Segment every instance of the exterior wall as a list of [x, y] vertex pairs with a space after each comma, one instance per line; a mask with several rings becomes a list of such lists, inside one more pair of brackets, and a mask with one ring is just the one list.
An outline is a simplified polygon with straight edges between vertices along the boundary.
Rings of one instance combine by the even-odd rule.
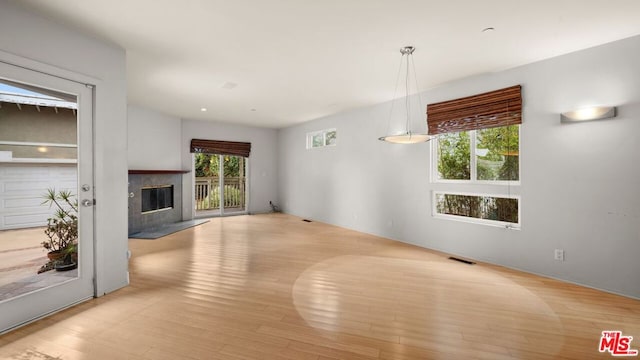
[[[640, 37], [635, 37], [501, 72], [476, 76], [447, 84], [421, 94], [423, 104], [458, 98], [519, 84], [523, 87], [523, 123], [521, 127], [521, 186], [511, 189], [521, 196], [522, 229], [515, 230], [434, 218], [432, 214], [432, 192], [454, 189], [446, 184], [430, 182], [431, 144], [396, 145], [379, 142], [377, 138], [388, 132], [389, 104], [382, 104], [335, 115], [280, 130], [278, 134], [279, 184], [279, 202], [285, 212], [462, 256], [548, 276], [633, 297], [640, 298], [640, 262], [636, 261], [640, 250], [640, 191], [638, 187], [640, 155], [640, 81]], [[560, 113], [581, 108], [589, 105], [618, 105], [618, 118], [571, 124], [560, 124]], [[338, 128], [337, 146], [310, 150], [305, 150], [305, 133], [328, 128]], [[485, 192], [487, 187], [469, 185], [455, 190], [469, 192]], [[554, 249], [565, 249], [565, 261], [554, 261]], [[419, 121], [413, 127], [425, 129], [425, 124]]]
[[[71, 109], [59, 109], [57, 114], [52, 107], [41, 107], [39, 112], [34, 105], [21, 105], [22, 111], [13, 103], [1, 103], [0, 112], [0, 141], [36, 142], [51, 143], [77, 144], [77, 123], [76, 116]], [[0, 144], [0, 151], [12, 151], [13, 158], [54, 158], [77, 159], [77, 151], [73, 148], [58, 148], [52, 147], [48, 148], [46, 153], [41, 152], [34, 146], [16, 146]]]

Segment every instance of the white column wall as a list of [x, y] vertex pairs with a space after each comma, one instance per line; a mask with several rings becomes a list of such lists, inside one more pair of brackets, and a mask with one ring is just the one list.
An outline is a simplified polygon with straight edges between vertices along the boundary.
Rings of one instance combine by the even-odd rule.
[[181, 143], [181, 118], [166, 115], [140, 106], [128, 105], [128, 161], [129, 169], [144, 170], [182, 170], [180, 147]]

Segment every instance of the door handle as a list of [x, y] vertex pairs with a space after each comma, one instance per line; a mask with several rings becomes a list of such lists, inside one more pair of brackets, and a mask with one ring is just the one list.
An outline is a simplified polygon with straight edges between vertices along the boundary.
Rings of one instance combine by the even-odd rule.
[[82, 200], [81, 204], [86, 207], [93, 206], [94, 204], [93, 200], [87, 199], [83, 199], [85, 200]]

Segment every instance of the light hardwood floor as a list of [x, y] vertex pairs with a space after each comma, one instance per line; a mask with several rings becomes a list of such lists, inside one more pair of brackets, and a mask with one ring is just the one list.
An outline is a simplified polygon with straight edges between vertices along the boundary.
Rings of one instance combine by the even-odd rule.
[[633, 348], [640, 348], [640, 301], [486, 264], [467, 265], [447, 260], [448, 255], [320, 223], [307, 223], [289, 215], [271, 214], [222, 218], [157, 240], [131, 240], [131, 286], [98, 299], [92, 300], [0, 337], [0, 358], [6, 359], [307, 359], [570, 359], [612, 358], [597, 351], [602, 330], [619, 330], [635, 337]]

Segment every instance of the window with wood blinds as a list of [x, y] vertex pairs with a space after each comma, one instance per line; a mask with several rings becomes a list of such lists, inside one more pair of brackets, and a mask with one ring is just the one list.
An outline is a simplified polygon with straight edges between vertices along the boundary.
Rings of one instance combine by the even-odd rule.
[[522, 120], [522, 108], [521, 85], [511, 87], [457, 99], [427, 105], [428, 133], [432, 135], [497, 127], [521, 124]]
[[520, 137], [522, 118], [521, 86], [517, 85], [507, 88], [467, 97], [428, 105], [427, 111], [428, 115], [429, 134], [438, 136], [432, 143], [432, 182], [442, 183], [441, 189], [433, 194], [433, 215], [438, 218], [456, 220], [512, 228], [520, 228]]
[[204, 153], [208, 154], [231, 155], [246, 157], [249, 157], [251, 150], [251, 143], [245, 142], [238, 142], [214, 140], [192, 139], [190, 149], [191, 153]]

